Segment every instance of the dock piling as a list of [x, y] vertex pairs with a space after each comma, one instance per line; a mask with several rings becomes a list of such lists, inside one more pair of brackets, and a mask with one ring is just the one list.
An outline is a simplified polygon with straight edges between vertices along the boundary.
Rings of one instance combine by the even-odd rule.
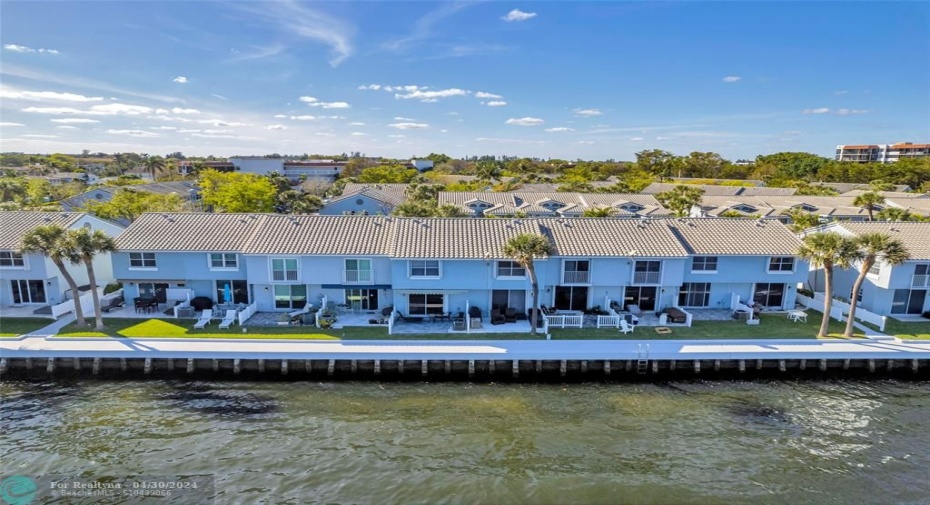
[[0, 358], [0, 374], [5, 373], [7, 369], [8, 363], [7, 358]]
[[285, 360], [281, 360], [280, 366], [280, 370], [282, 375], [287, 375], [289, 366], [288, 364], [288, 360], [284, 359]]
[[212, 369], [214, 373], [219, 372], [219, 363], [218, 359], [212, 359]]
[[186, 373], [191, 374], [194, 372], [195, 367], [195, 363], [193, 358], [189, 358], [187, 361], [186, 368]]
[[47, 367], [47, 373], [51, 373], [54, 372], [55, 366], [55, 358], [48, 358]]
[[761, 359], [757, 359], [756, 362], [756, 370], [760, 370], [763, 369], [763, 360]]
[[561, 360], [560, 363], [560, 369], [559, 367], [561, 377], [565, 377], [567, 373], [567, 360]]
[[490, 375], [491, 375], [495, 374], [496, 360], [491, 359], [493, 360], [489, 360], [488, 365], [488, 371]]
[[827, 360], [825, 359], [821, 359], [819, 365], [819, 369], [822, 373], [823, 372], [827, 370]]
[[887, 359], [887, 370], [888, 372], [892, 372], [894, 367], [894, 361], [893, 359], [889, 359], [888, 361]]
[[[357, 364], [358, 366], [357, 360], [351, 360], [350, 363], [350, 370], [351, 374], [355, 375], [357, 372]], [[309, 373], [309, 369], [308, 367], [308, 371]]]
[[265, 371], [265, 360], [263, 359], [258, 359], [258, 369], [259, 373], [264, 373]]
[[539, 374], [542, 372], [542, 360], [536, 360], [535, 365], [535, 371], [538, 375]]
[[519, 361], [517, 360], [513, 360], [512, 363], [512, 377], [514, 378], [518, 378], [519, 376]]
[[694, 359], [693, 364], [694, 373], [699, 374], [701, 371], [701, 364], [700, 360], [695, 360]]
[[144, 374], [150, 374], [152, 370], [152, 358], [145, 358], [144, 362], [143, 371]]
[[849, 359], [844, 359], [843, 366], [843, 370], [847, 370], [850, 368], [850, 364], [851, 360]]
[[397, 364], [397, 371], [400, 375], [404, 373], [405, 365], [405, 360], [399, 360]]
[[917, 359], [912, 359], [911, 362], [911, 369], [914, 373], [918, 372], [919, 363]]
[[170, 358], [166, 360], [166, 367], [168, 371], [174, 371], [174, 364], [175, 366], [174, 359]]
[[421, 360], [421, 376], [423, 377], [427, 377], [428, 375], [428, 361], [426, 360]]
[[450, 375], [452, 371], [451, 362], [451, 360], [445, 360], [444, 365], [444, 371], [446, 375]]
[[102, 359], [98, 357], [93, 359], [92, 370], [92, 374], [94, 375], [98, 375], [100, 370], [101, 363]]
[[669, 370], [671, 371], [675, 371], [677, 367], [677, 361], [675, 360], [671, 360], [669, 363]]
[[474, 377], [475, 373], [475, 360], [469, 360], [468, 363], [468, 374], [469, 378], [470, 378]]
[[381, 360], [374, 360], [374, 374], [376, 375], [380, 375], [381, 371]]
[[120, 358], [120, 370], [125, 373], [128, 369], [128, 363], [126, 358]]
[[604, 375], [610, 375], [611, 371], [611, 364], [610, 360], [605, 360], [603, 366], [603, 371]]
[[868, 368], [869, 372], [875, 372], [876, 367], [874, 359], [870, 359], [869, 361], [868, 359]]
[[786, 372], [787, 368], [786, 364], [786, 360], [779, 360], [778, 364], [779, 366], [779, 371], [782, 372]]
[[717, 359], [719, 360], [715, 360], [714, 365], [714, 370], [715, 372], [719, 372], [721, 367], [721, 360]]
[[801, 359], [799, 365], [799, 369], [803, 371], [804, 370], [806, 369], [806, 359]]
[[81, 369], [80, 358], [74, 358], [73, 361], [73, 368], [75, 371], [79, 371]]
[[745, 360], [739, 360], [738, 364], [738, 368], [739, 372], [744, 373], [745, 373], [746, 369], [746, 364]]
[[652, 372], [653, 374], [657, 374], [659, 370], [659, 365], [658, 361], [652, 361]]
[[[304, 364], [305, 372], [309, 374], [312, 372], [312, 364], [311, 360], [307, 359], [305, 361], [304, 359]], [[354, 374], [355, 370], [353, 370]], [[352, 362], [355, 363], [355, 361]]]
[[233, 362], [233, 373], [236, 374], [240, 374], [241, 370], [241, 359], [234, 359]]
[[33, 362], [32, 358], [26, 358], [25, 361], [25, 366], [27, 370], [32, 370], [34, 365], [33, 366]]
[[586, 360], [582, 360], [581, 363], [581, 372], [582, 374], [586, 374], [588, 371], [588, 361]]
[[331, 377], [334, 375], [335, 369], [335, 360], [332, 360], [332, 359], [328, 361], [327, 370], [327, 376]]

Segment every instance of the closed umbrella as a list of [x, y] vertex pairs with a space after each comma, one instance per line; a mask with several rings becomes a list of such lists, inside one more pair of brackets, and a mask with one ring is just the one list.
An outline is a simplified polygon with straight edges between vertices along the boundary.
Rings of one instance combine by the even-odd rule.
[[231, 292], [230, 284], [227, 283], [224, 288], [224, 297], [225, 303], [230, 304], [234, 303], [233, 302]]

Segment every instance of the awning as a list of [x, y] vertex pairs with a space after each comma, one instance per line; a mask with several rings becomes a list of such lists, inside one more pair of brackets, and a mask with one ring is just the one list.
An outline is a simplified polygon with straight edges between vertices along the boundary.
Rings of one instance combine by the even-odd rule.
[[115, 282], [120, 283], [143, 283], [166, 284], [185, 284], [190, 281], [184, 280], [178, 280], [148, 279], [116, 279]]
[[418, 290], [397, 290], [396, 292], [403, 295], [440, 295], [463, 294], [469, 292], [466, 290], [458, 290], [436, 289], [422, 289]]
[[386, 290], [392, 289], [392, 285], [351, 285], [329, 284], [322, 284], [321, 287], [323, 289], [388, 289]]

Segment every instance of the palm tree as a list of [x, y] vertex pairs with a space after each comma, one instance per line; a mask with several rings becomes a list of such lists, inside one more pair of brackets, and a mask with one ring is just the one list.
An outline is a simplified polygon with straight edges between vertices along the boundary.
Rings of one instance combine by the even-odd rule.
[[896, 207], [887, 207], [877, 213], [877, 217], [882, 220], [891, 221], [910, 221], [913, 217], [909, 210]]
[[511, 258], [525, 268], [530, 280], [533, 299], [531, 317], [531, 334], [536, 335], [537, 327], [539, 308], [539, 287], [534, 265], [534, 258], [547, 256], [551, 253], [552, 247], [548, 239], [540, 234], [522, 233], [513, 237], [503, 246], [503, 254]]
[[158, 156], [148, 156], [142, 161], [143, 165], [146, 169], [151, 175], [153, 182], [156, 180], [156, 174], [165, 168], [165, 160]]
[[783, 212], [780, 214], [790, 217], [791, 223], [788, 225], [790, 229], [796, 233], [799, 233], [806, 229], [815, 227], [820, 224], [820, 217], [812, 213], [804, 211], [798, 208], [793, 208]]
[[855, 197], [852, 205], [864, 208], [868, 213], [870, 222], [874, 220], [874, 211], [881, 205], [885, 203], [885, 197], [879, 193], [869, 191], [861, 194]]
[[77, 285], [64, 263], [65, 261], [78, 262], [77, 253], [69, 247], [66, 238], [67, 231], [59, 225], [43, 225], [28, 231], [22, 238], [21, 253], [40, 253], [48, 257], [59, 270], [72, 291], [74, 300], [74, 311], [76, 318], [76, 325], [85, 326], [86, 324], [80, 302], [80, 293]]
[[817, 337], [827, 337], [833, 297], [833, 267], [849, 268], [855, 260], [860, 259], [860, 253], [853, 239], [841, 235], [835, 232], [818, 232], [803, 237], [803, 243], [799, 246], [796, 255], [809, 261], [811, 266], [824, 269], [825, 292], [824, 309], [821, 325]]
[[691, 187], [682, 185], [678, 185], [674, 189], [656, 194], [655, 197], [660, 203], [664, 207], [672, 211], [676, 217], [688, 217], [692, 208], [701, 203], [704, 193], [703, 189], [696, 187]]
[[90, 284], [95, 313], [96, 329], [101, 331], [104, 327], [101, 306], [97, 289], [95, 273], [93, 265], [94, 258], [96, 254], [113, 252], [117, 249], [114, 239], [108, 236], [102, 230], [91, 231], [85, 228], [68, 231], [65, 237], [66, 244], [76, 253], [77, 257], [71, 261], [76, 264], [83, 262], [87, 270], [89, 283]]
[[853, 285], [847, 322], [844, 334], [845, 337], [853, 337], [853, 323], [858, 301], [858, 295], [868, 273], [877, 261], [893, 265], [898, 265], [909, 259], [910, 255], [903, 243], [898, 239], [894, 238], [886, 233], [865, 233], [853, 239], [858, 248], [861, 259], [858, 275]]
[[612, 217], [616, 212], [615, 208], [600, 206], [596, 206], [584, 210], [582, 216], [592, 218], [605, 218]]

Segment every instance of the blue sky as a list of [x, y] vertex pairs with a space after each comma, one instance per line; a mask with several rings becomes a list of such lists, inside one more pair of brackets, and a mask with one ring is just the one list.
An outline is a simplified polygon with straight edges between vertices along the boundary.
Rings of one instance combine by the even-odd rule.
[[930, 142], [930, 4], [923, 2], [777, 2], [480, 2], [458, 3], [408, 2], [4, 2], [0, 6], [2, 41], [0, 127], [2, 150], [35, 152], [126, 151], [204, 155], [361, 152], [398, 158], [440, 151], [454, 156], [493, 154], [547, 157], [626, 160], [642, 149], [662, 148], [678, 153], [715, 150], [731, 160], [780, 151], [808, 151], [830, 156], [838, 143]]

